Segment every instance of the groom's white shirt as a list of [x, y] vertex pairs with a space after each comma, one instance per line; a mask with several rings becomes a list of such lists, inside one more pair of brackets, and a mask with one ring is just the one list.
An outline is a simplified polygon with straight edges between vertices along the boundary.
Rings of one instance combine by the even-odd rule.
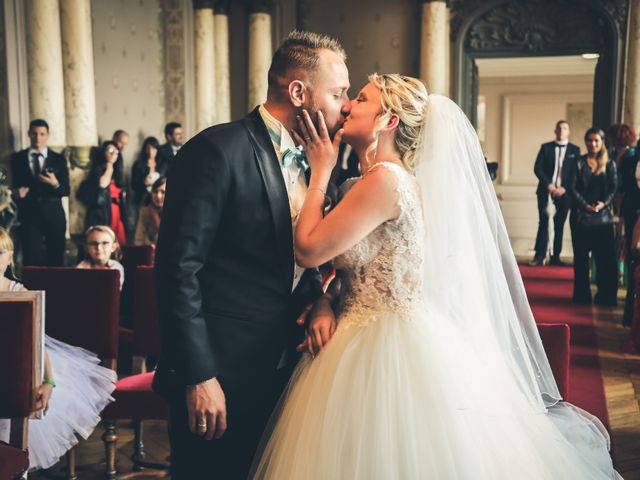
[[[288, 148], [295, 148], [295, 143], [286, 128], [275, 118], [268, 112], [264, 105], [260, 105], [259, 112], [265, 124], [268, 129], [279, 134], [280, 140], [279, 144], [274, 141], [272, 136], [272, 142], [275, 152], [280, 164], [280, 168], [283, 175], [288, 196], [293, 230], [294, 232], [300, 211], [304, 202], [307, 190], [307, 186], [303, 170], [293, 161], [289, 166], [284, 167], [281, 161], [282, 153]], [[305, 269], [299, 266], [294, 259], [294, 274], [292, 287], [292, 291], [296, 288]]]

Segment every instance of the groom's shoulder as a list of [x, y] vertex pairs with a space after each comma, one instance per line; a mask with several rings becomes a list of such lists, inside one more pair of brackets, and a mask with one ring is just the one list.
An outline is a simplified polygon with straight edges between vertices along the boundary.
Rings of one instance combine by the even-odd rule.
[[220, 124], [209, 127], [196, 134], [190, 141], [194, 141], [197, 143], [206, 143], [225, 144], [234, 143], [243, 138], [246, 138], [247, 133], [242, 120], [238, 120], [236, 121]]

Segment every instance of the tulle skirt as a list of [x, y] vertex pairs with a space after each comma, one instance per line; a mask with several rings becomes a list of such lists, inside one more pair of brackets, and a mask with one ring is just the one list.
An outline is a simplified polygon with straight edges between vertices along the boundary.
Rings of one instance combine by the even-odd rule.
[[[77, 434], [86, 440], [100, 420], [100, 414], [107, 404], [113, 401], [111, 394], [115, 388], [116, 374], [111, 370], [100, 366], [98, 358], [92, 352], [63, 343], [46, 335], [44, 344], [52, 366], [53, 375], [57, 385], [52, 394], [47, 413], [40, 419], [33, 419], [29, 421], [28, 441], [30, 469], [50, 468], [72, 447], [78, 442]], [[9, 421], [0, 420], [0, 439], [7, 440], [9, 432]]]
[[371, 313], [364, 322], [361, 315], [344, 314], [333, 338], [315, 359], [307, 355], [301, 360], [264, 436], [252, 469], [252, 478], [277, 480], [298, 479], [338, 480], [481, 479], [581, 480], [620, 478], [613, 468], [608, 451], [609, 439], [605, 428], [597, 418], [570, 404], [561, 402], [548, 409], [535, 405], [525, 397], [508, 368], [500, 364], [500, 355], [480, 357], [474, 345], [468, 345], [444, 316], [423, 310], [410, 315]]

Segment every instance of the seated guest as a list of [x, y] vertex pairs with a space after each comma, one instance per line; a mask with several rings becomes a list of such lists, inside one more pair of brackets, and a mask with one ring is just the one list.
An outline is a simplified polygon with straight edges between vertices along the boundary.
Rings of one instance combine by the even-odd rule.
[[166, 164], [167, 166], [171, 166], [173, 160], [178, 151], [181, 147], [183, 143], [183, 134], [182, 125], [177, 122], [171, 122], [166, 124], [164, 131], [166, 142], [165, 144], [161, 145], [159, 155]]
[[42, 265], [59, 266], [63, 265], [65, 245], [66, 219], [61, 198], [69, 195], [69, 175], [66, 158], [48, 148], [49, 126], [45, 120], [35, 119], [30, 123], [29, 130], [30, 147], [11, 156], [12, 189], [18, 207], [19, 235], [24, 265]]
[[134, 245], [155, 245], [157, 241], [165, 195], [166, 185], [166, 177], [160, 177], [153, 185], [146, 201], [147, 204], [141, 209], [135, 234]]
[[124, 268], [119, 262], [122, 257], [121, 249], [115, 234], [111, 228], [103, 225], [89, 227], [85, 234], [85, 246], [87, 258], [78, 264], [77, 268], [95, 269], [97, 268], [118, 270], [120, 276], [120, 286], [121, 290], [124, 282]]
[[162, 176], [166, 173], [166, 164], [163, 158], [158, 156], [158, 152], [160, 147], [158, 140], [154, 137], [147, 137], [144, 141], [139, 157], [134, 163], [132, 167], [131, 184], [134, 195], [134, 205], [139, 206], [151, 190], [152, 185]]
[[86, 228], [97, 225], [107, 225], [114, 231], [118, 242], [122, 245], [126, 244], [125, 222], [126, 218], [126, 193], [124, 189], [123, 168], [122, 162], [118, 157], [119, 152], [115, 142], [105, 141], [97, 151], [97, 155], [93, 162], [88, 176], [81, 184], [77, 192], [77, 197], [87, 208], [85, 223]]
[[630, 261], [632, 257], [631, 242], [634, 226], [638, 217], [638, 209], [640, 209], [640, 189], [638, 183], [640, 179], [640, 172], [637, 168], [638, 164], [638, 155], [636, 149], [633, 145], [637, 138], [635, 131], [630, 126], [623, 124], [611, 125], [607, 133], [613, 143], [613, 147], [610, 151], [611, 157], [615, 158], [618, 171], [619, 192], [615, 201], [616, 213], [622, 217], [623, 221], [618, 227], [624, 226], [624, 231], [620, 228], [617, 238], [620, 243], [616, 249], [624, 258], [627, 289], [623, 319], [624, 325], [630, 325], [633, 313], [633, 301], [635, 286], [635, 280]]
[[[115, 387], [116, 375], [114, 371], [100, 366], [98, 358], [90, 352], [64, 343], [45, 335], [44, 379], [37, 391], [37, 408], [44, 413], [41, 419], [33, 419], [29, 421], [28, 440], [30, 470], [48, 468], [52, 466], [72, 447], [78, 442], [77, 435], [87, 439], [100, 420], [100, 414], [104, 407], [112, 401], [111, 393]], [[26, 289], [12, 277], [11, 270], [13, 262], [13, 243], [8, 233], [0, 227], [0, 292], [13, 292]], [[11, 420], [0, 420], [0, 441], [8, 441]]]
[[555, 124], [555, 140], [542, 145], [535, 161], [534, 172], [539, 181], [536, 192], [539, 218], [539, 222], [535, 245], [535, 255], [529, 265], [543, 265], [547, 254], [549, 236], [548, 232], [549, 216], [547, 212], [548, 204], [552, 201], [555, 207], [554, 224], [554, 238], [552, 255], [549, 264], [554, 265], [565, 265], [560, 259], [563, 237], [564, 226], [571, 205], [571, 201], [566, 190], [567, 182], [573, 165], [580, 153], [579, 147], [569, 142], [570, 130], [568, 122], [561, 120]]
[[617, 174], [615, 161], [609, 159], [604, 140], [604, 132], [596, 128], [590, 128], [584, 135], [588, 153], [579, 158], [569, 180], [569, 190], [574, 201], [577, 215], [574, 231], [574, 281], [573, 302], [581, 304], [591, 304], [591, 294], [589, 276], [589, 255], [591, 251], [595, 259], [598, 291], [595, 297], [595, 304], [606, 306], [616, 306], [617, 283], [616, 260], [613, 229], [613, 216], [611, 212], [612, 202], [617, 190]]

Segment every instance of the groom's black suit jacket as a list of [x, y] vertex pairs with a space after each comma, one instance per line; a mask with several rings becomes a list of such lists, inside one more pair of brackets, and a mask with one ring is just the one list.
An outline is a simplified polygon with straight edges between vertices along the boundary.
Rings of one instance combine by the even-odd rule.
[[321, 294], [321, 281], [317, 270], [307, 270], [295, 292], [291, 292], [294, 266], [293, 237], [288, 197], [282, 173], [266, 128], [257, 109], [242, 120], [209, 128], [198, 134], [181, 148], [168, 174], [167, 191], [157, 249], [155, 271], [161, 328], [161, 355], [154, 382], [155, 391], [166, 394], [217, 376], [227, 395], [259, 393], [275, 372], [284, 349], [293, 350], [299, 334], [294, 320], [303, 306]]

